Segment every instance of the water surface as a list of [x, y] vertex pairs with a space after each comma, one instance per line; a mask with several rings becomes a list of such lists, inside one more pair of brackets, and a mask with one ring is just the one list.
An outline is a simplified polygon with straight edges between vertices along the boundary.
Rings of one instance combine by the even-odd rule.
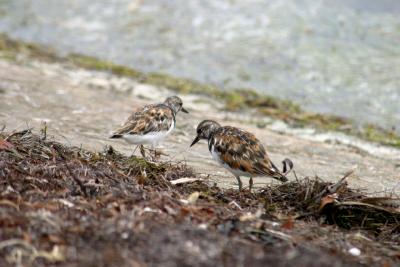
[[390, 128], [400, 124], [400, 31], [400, 1], [394, 0], [276, 0], [272, 1], [250, 0], [246, 1], [224, 0], [172, 0], [168, 1], [156, 0], [137, 1], [131, 0], [105, 1], [73, 0], [0, 0], [0, 30], [14, 37], [50, 45], [65, 53], [73, 51], [97, 56], [146, 71], [159, 71], [218, 85], [224, 88], [251, 87], [265, 93], [292, 100], [300, 104], [307, 110], [349, 117], [360, 123], [371, 122]]

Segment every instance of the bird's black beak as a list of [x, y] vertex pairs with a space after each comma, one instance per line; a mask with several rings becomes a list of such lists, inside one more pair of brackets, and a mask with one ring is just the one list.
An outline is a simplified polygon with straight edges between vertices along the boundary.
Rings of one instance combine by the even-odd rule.
[[201, 139], [199, 138], [201, 137], [197, 136], [196, 137], [193, 141], [190, 146], [191, 147], [195, 144]]
[[182, 106], [181, 111], [185, 113], [190, 113], [183, 107]]

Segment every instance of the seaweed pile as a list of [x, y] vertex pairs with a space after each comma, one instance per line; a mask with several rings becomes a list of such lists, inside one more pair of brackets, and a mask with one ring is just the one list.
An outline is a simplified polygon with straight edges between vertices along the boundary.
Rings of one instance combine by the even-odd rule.
[[392, 266], [400, 264], [400, 213], [398, 209], [398, 198], [368, 198], [360, 192], [348, 188], [345, 181], [350, 173], [346, 175], [335, 184], [325, 182], [317, 178], [306, 178], [279, 185], [271, 185], [256, 193], [228, 189], [224, 190], [199, 177], [184, 163], [159, 162], [153, 163], [134, 156], [126, 157], [108, 146], [101, 152], [91, 152], [78, 147], [70, 147], [57, 142], [46, 136], [46, 128], [38, 135], [29, 130], [11, 133], [0, 132], [0, 266], [241, 266], [245, 265], [262, 266], [269, 264], [280, 266]]

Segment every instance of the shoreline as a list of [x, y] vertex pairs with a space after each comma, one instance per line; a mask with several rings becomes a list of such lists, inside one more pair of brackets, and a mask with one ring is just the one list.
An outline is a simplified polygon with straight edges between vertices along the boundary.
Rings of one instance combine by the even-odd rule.
[[[125, 120], [133, 108], [161, 101], [175, 92], [164, 86], [155, 86], [136, 78], [129, 78], [106, 71], [89, 70], [78, 66], [63, 58], [49, 59], [49, 51], [39, 52], [35, 54], [45, 53], [42, 57], [33, 58], [26, 55], [32, 49], [20, 48], [21, 54], [14, 52], [11, 59], [5, 59], [3, 52], [0, 61], [0, 90], [2, 102], [0, 106], [0, 124], [7, 124], [7, 131], [22, 130], [29, 126], [39, 130], [46, 121], [51, 133], [50, 134], [73, 145], [80, 146], [95, 151], [101, 151], [106, 145], [112, 145], [127, 155], [132, 154], [133, 147], [123, 142], [108, 140], [108, 134]], [[224, 189], [236, 187], [232, 175], [221, 168], [213, 161], [205, 145], [200, 145], [194, 149], [188, 149], [197, 125], [203, 119], [213, 119], [224, 125], [236, 126], [253, 133], [266, 147], [272, 160], [277, 165], [288, 156], [295, 164], [296, 173], [301, 177], [312, 177], [317, 175], [325, 181], [333, 181], [351, 169], [358, 169], [349, 182], [350, 187], [363, 189], [370, 194], [383, 195], [388, 192], [399, 194], [400, 190], [398, 161], [400, 154], [396, 148], [370, 143], [343, 135], [343, 139], [333, 132], [320, 132], [311, 128], [293, 128], [281, 120], [262, 115], [255, 108], [244, 112], [226, 111], [225, 103], [205, 95], [187, 93], [179, 95], [191, 114], [178, 114], [177, 127], [159, 148], [169, 155], [162, 160], [181, 162], [186, 162], [200, 174], [208, 177]], [[261, 187], [271, 184], [270, 179], [255, 178], [255, 187]]]
[[244, 110], [282, 121], [291, 127], [296, 129], [311, 127], [317, 132], [337, 132], [389, 147], [400, 148], [400, 136], [393, 131], [387, 130], [371, 124], [367, 124], [360, 127], [355, 126], [351, 120], [335, 116], [306, 112], [299, 106], [289, 101], [276, 98], [258, 93], [249, 88], [245, 88], [226, 90], [222, 90], [215, 86], [203, 84], [189, 79], [179, 78], [160, 73], [145, 73], [129, 67], [118, 65], [93, 57], [76, 54], [70, 54], [64, 57], [59, 56], [53, 49], [26, 42], [11, 39], [4, 34], [0, 34], [0, 55], [7, 60], [15, 61], [22, 56], [29, 58], [51, 63], [60, 63], [74, 66], [90, 70], [103, 71], [122, 77], [131, 78], [143, 83], [150, 84], [154, 86], [163, 87], [180, 94], [195, 94], [209, 97], [220, 100], [223, 104], [222, 109], [226, 111], [236, 112], [240, 112]]

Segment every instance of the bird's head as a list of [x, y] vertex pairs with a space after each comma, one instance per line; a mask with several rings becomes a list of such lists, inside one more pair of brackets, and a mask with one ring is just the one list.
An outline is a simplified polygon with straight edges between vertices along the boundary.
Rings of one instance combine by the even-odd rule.
[[177, 96], [169, 96], [164, 102], [164, 104], [170, 107], [174, 112], [176, 114], [180, 111], [184, 112], [185, 113], [190, 113], [184, 108], [183, 107], [183, 103], [181, 99]]
[[197, 135], [190, 146], [192, 146], [198, 142], [199, 140], [204, 139], [208, 140], [211, 136], [213, 132], [217, 129], [221, 127], [221, 125], [216, 122], [212, 120], [204, 120], [198, 125], [196, 131]]

